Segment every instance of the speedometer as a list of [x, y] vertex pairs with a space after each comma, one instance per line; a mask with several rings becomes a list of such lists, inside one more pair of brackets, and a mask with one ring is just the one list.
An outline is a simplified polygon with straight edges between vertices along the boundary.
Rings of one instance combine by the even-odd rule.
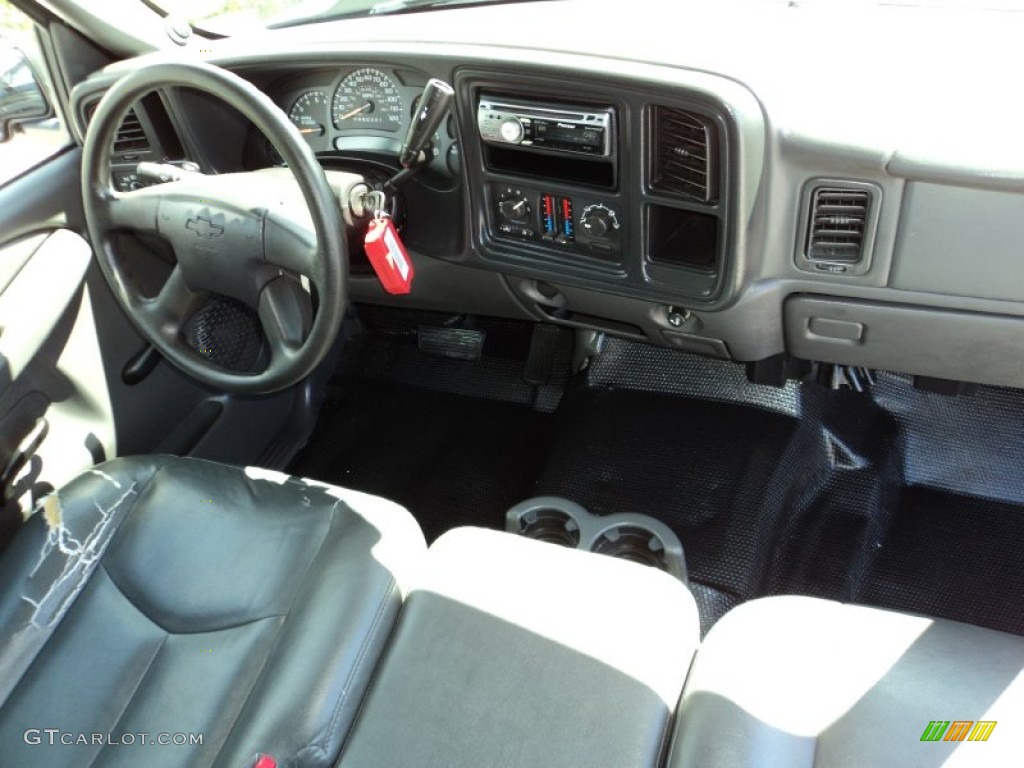
[[332, 113], [334, 125], [339, 130], [350, 128], [366, 128], [387, 131], [396, 131], [400, 129], [404, 113], [401, 97], [393, 80], [381, 70], [365, 68], [353, 72], [344, 78], [334, 94]]

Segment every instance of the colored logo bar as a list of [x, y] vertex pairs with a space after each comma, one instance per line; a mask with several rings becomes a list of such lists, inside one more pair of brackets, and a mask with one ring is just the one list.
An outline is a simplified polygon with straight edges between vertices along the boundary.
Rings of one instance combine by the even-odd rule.
[[998, 721], [929, 721], [919, 741], [988, 741]]

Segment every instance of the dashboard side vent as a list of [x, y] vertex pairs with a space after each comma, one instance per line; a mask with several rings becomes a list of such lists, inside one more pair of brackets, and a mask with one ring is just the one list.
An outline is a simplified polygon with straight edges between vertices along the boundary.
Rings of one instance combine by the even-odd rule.
[[706, 117], [675, 108], [656, 106], [652, 108], [652, 143], [653, 151], [650, 186], [652, 190], [674, 196], [679, 196], [704, 202], [714, 202], [717, 198], [717, 156], [718, 134], [714, 122]]
[[827, 262], [851, 264], [861, 263], [865, 255], [866, 236], [871, 204], [871, 196], [868, 190], [826, 186], [820, 186], [813, 189], [811, 196], [806, 246], [806, 259], [811, 262]]
[[136, 152], [147, 152], [150, 148], [150, 143], [135, 111], [130, 109], [121, 124], [114, 141], [114, 153], [118, 155]]
[[[114, 139], [113, 150], [114, 155], [134, 154], [148, 152], [152, 147], [148, 137], [135, 110], [131, 108], [125, 116]], [[84, 122], [86, 129], [93, 118], [98, 106], [99, 102], [95, 101], [86, 106], [84, 112]]]

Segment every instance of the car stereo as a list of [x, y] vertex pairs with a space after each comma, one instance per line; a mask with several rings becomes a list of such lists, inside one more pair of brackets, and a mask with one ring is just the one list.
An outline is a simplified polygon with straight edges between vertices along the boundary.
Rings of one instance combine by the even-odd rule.
[[585, 110], [575, 107], [510, 101], [482, 94], [478, 103], [477, 121], [481, 139], [488, 143], [581, 154], [597, 157], [611, 157], [614, 147], [614, 111], [610, 108]]

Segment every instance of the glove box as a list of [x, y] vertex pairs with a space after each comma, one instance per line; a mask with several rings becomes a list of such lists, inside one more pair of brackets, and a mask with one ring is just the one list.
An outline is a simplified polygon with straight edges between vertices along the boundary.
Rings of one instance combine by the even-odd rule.
[[792, 296], [785, 304], [786, 349], [793, 356], [808, 360], [865, 367], [931, 377], [1024, 388], [1024, 318], [1018, 317], [808, 295]]

